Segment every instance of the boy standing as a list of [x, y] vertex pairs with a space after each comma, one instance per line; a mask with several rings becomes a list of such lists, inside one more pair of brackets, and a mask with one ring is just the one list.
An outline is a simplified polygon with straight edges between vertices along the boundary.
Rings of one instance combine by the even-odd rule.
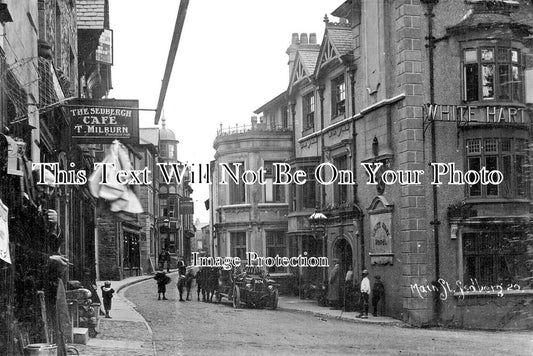
[[111, 304], [114, 292], [116, 292], [111, 287], [111, 283], [107, 280], [102, 287], [101, 286], [103, 302], [105, 311], [105, 318], [111, 318], [109, 314], [109, 312], [111, 308]]
[[368, 272], [365, 268], [362, 273], [363, 278], [361, 282], [360, 291], [361, 291], [362, 307], [361, 313], [357, 316], [358, 318], [367, 319], [368, 319], [369, 302], [370, 288], [370, 282], [368, 278]]

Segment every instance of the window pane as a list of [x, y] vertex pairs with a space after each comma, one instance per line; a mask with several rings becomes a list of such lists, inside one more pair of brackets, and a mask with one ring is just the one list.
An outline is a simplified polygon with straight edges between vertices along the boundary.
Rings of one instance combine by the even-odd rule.
[[481, 140], [479, 139], [476, 139], [472, 140], [467, 140], [467, 153], [470, 154], [480, 154], [481, 152]]
[[[481, 167], [480, 166], [480, 157], [473, 157], [468, 159], [468, 169], [471, 170], [479, 171]], [[482, 184], [478, 183], [470, 186], [469, 189], [470, 196], [480, 196], [481, 194], [481, 185]]]
[[472, 64], [465, 64], [465, 77], [464, 79], [466, 87], [465, 93], [467, 101], [475, 101], [479, 99], [478, 90], [479, 81], [478, 83], [479, 76], [478, 73], [478, 66], [477, 62]]
[[465, 63], [477, 63], [477, 50], [473, 49], [469, 50], [467, 50], [464, 52], [465, 58]]
[[516, 185], [517, 195], [523, 197], [521, 196], [526, 196], [526, 191], [527, 187], [526, 182], [524, 168], [525, 161], [525, 157], [522, 155], [518, 155], [516, 156], [515, 165]]
[[518, 51], [516, 50], [511, 50], [511, 61], [514, 63], [518, 63], [519, 59]]
[[484, 145], [485, 145], [484, 148], [485, 153], [497, 153], [498, 147], [498, 140], [496, 139], [486, 139]]
[[[490, 157], [486, 157], [486, 168], [488, 171], [497, 170], [498, 168], [498, 158], [495, 156], [488, 156]], [[497, 196], [498, 194], [498, 185], [488, 184], [486, 190], [487, 188], [487, 195], [490, 196]]]
[[487, 284], [492, 284], [493, 280], [495, 279], [494, 272], [494, 256], [484, 256], [479, 259], [480, 263], [480, 272], [478, 280], [482, 283]]
[[511, 140], [509, 139], [502, 139], [501, 142], [501, 149], [503, 152], [507, 152], [510, 151], [511, 144]]
[[500, 63], [503, 62], [508, 62], [509, 60], [509, 49], [507, 48], [498, 48], [498, 60]]
[[509, 82], [510, 76], [509, 65], [505, 64], [506, 65], [499, 65], [498, 68], [499, 91], [499, 98], [505, 100], [509, 100], [510, 98], [510, 80]]
[[494, 59], [494, 49], [490, 48], [483, 48], [485, 49], [481, 49], [481, 60], [484, 61], [493, 61]]
[[519, 67], [514, 65], [512, 67], [511, 79], [512, 85], [512, 92], [513, 100], [520, 101], [522, 96], [521, 93], [521, 84], [519, 71]]
[[502, 157], [502, 164], [501, 171], [504, 178], [500, 186], [502, 196], [507, 197], [513, 197], [512, 190], [512, 164], [511, 155], [506, 155]]
[[483, 99], [493, 99], [494, 97], [494, 65], [482, 65], [482, 89]]

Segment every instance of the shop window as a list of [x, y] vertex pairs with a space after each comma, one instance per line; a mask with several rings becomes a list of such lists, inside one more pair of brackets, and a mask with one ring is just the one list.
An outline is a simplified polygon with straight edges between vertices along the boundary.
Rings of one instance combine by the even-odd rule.
[[332, 118], [346, 114], [345, 113], [345, 108], [346, 88], [345, 84], [344, 75], [343, 75], [332, 81]]
[[265, 176], [265, 201], [268, 202], [285, 203], [285, 185], [273, 184], [274, 173], [273, 170], [273, 163], [275, 162], [269, 161], [264, 162]]
[[522, 289], [531, 287], [531, 278], [528, 266], [533, 258], [533, 244], [530, 236], [529, 240], [523, 229], [518, 226], [506, 226], [493, 232], [489, 229], [482, 231], [465, 233], [462, 238], [463, 252], [463, 274], [464, 282], [471, 284], [471, 280], [486, 286], [502, 284], [505, 290], [510, 285], [518, 284]]
[[[235, 183], [232, 179], [228, 177], [229, 200], [229, 204], [240, 204], [245, 203], [245, 184], [239, 181], [239, 183]], [[237, 172], [242, 173], [244, 165], [241, 161], [237, 164], [230, 164], [229, 166], [236, 175]], [[240, 167], [238, 171], [236, 165]]]
[[487, 171], [498, 170], [503, 174], [503, 181], [498, 185], [489, 184], [485, 185], [479, 183], [468, 186], [468, 196], [473, 197], [492, 197], [523, 198], [527, 197], [527, 187], [526, 172], [523, 168], [526, 162], [525, 149], [526, 142], [524, 139], [506, 138], [479, 138], [466, 140], [466, 149], [468, 170], [480, 171], [483, 166]]
[[244, 231], [241, 231], [237, 232], [231, 232], [230, 234], [231, 248], [231, 253], [232, 253], [231, 257], [238, 257], [242, 259], [240, 260], [245, 260], [246, 258], [246, 232]]
[[[278, 256], [282, 257], [286, 256], [286, 251], [287, 245], [286, 247], [285, 232], [283, 231], [266, 231], [266, 241], [267, 257], [274, 257]], [[283, 272], [285, 271], [283, 267], [278, 267], [274, 266], [268, 268], [270, 273]]]
[[314, 128], [315, 102], [315, 99], [314, 92], [311, 92], [303, 96], [303, 126], [304, 130], [310, 129]]
[[522, 93], [523, 89], [522, 84], [522, 78], [523, 64], [521, 60], [521, 54], [518, 49], [506, 47], [481, 47], [477, 48], [467, 49], [463, 51], [463, 83], [464, 87], [463, 94], [465, 101], [490, 101], [494, 100], [503, 101], [522, 102], [523, 98]]

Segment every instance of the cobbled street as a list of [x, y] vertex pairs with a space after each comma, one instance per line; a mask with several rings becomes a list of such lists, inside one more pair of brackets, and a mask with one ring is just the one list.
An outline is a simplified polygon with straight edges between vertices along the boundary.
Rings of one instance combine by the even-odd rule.
[[175, 282], [168, 285], [167, 300], [157, 300], [157, 290], [155, 281], [149, 280], [129, 287], [125, 292], [125, 297], [135, 305], [135, 309], [140, 312], [152, 328], [157, 354], [168, 355], [276, 354], [281, 355], [302, 354], [403, 355], [530, 355], [533, 348], [532, 334], [527, 332], [498, 332], [462, 331], [435, 329], [420, 329], [362, 324], [336, 320], [329, 320], [308, 314], [303, 314], [278, 310], [233, 309], [230, 302], [224, 299], [221, 304], [198, 302], [194, 293], [193, 301], [180, 302]]

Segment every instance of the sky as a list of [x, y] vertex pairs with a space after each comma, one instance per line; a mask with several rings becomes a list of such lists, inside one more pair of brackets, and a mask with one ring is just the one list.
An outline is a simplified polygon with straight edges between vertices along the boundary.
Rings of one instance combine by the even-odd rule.
[[[342, 4], [344, 0], [190, 0], [164, 107], [167, 128], [173, 130], [178, 140], [178, 160], [191, 163], [209, 163], [214, 157], [213, 142], [221, 123], [225, 127], [237, 124], [249, 124], [253, 111], [287, 89], [289, 77], [286, 49], [290, 45], [292, 33], [316, 33], [318, 43], [322, 39], [324, 31], [324, 15], [328, 14], [330, 20], [337, 20], [329, 14]], [[110, 26], [113, 31], [114, 59], [112, 70], [113, 87], [108, 97], [119, 99], [138, 99], [140, 109], [156, 109], [157, 103], [180, 1], [176, 0], [110, 0]], [[208, 184], [194, 184], [195, 218], [207, 223], [209, 218], [203, 202], [210, 196]], [[154, 111], [140, 111], [140, 127], [154, 127]]]

